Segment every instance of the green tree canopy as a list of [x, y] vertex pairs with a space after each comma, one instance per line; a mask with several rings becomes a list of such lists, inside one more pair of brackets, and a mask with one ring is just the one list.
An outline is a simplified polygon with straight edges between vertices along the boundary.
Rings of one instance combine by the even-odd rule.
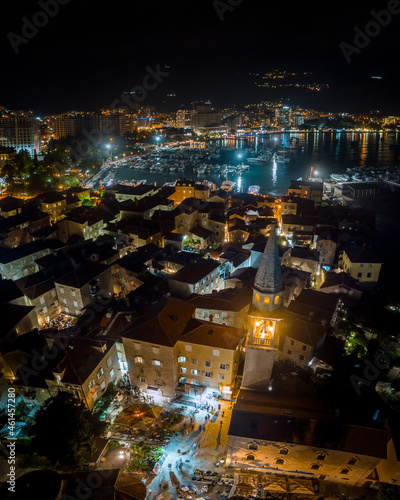
[[85, 452], [94, 453], [94, 439], [105, 432], [107, 424], [102, 422], [85, 407], [83, 403], [74, 398], [71, 394], [62, 391], [54, 397], [48, 399], [36, 414], [34, 423], [29, 427], [29, 434], [32, 438], [31, 447], [33, 452], [45, 457], [54, 465], [78, 469], [82, 467], [87, 463], [82, 455]]

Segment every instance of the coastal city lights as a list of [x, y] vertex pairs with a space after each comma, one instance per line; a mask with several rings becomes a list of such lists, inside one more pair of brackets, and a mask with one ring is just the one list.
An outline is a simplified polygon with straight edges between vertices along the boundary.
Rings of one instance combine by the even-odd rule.
[[0, 87], [0, 499], [87, 500], [400, 500], [400, 343], [399, 324], [400, 102], [398, 96], [398, 0], [379, 5], [369, 0], [355, 4], [338, 0], [335, 5], [257, 2], [230, 0], [202, 2], [69, 2], [65, 0], [8, 3], [1, 25], [3, 74]]

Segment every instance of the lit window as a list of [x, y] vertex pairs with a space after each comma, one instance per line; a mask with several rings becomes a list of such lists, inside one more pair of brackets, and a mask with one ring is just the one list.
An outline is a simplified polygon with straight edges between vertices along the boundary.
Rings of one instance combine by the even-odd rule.
[[159, 366], [159, 368], [162, 364], [161, 361], [157, 360], [153, 360], [153, 365], [155, 366]]
[[260, 300], [259, 294], [256, 293], [255, 296], [255, 302], [258, 303], [259, 303], [259, 298]]
[[264, 300], [264, 305], [269, 305], [270, 303], [270, 297], [265, 297]]
[[183, 363], [187, 362], [186, 361], [186, 357], [180, 356], [178, 358], [178, 362]]
[[144, 363], [144, 359], [142, 357], [138, 356], [136, 356], [135, 359], [135, 363], [142, 364]]
[[192, 375], [198, 375], [198, 370], [196, 369], [192, 369], [191, 372]]
[[187, 371], [186, 367], [181, 367], [180, 370], [181, 373], [186, 373]]
[[279, 295], [277, 295], [274, 300], [274, 304], [277, 305], [279, 304]]

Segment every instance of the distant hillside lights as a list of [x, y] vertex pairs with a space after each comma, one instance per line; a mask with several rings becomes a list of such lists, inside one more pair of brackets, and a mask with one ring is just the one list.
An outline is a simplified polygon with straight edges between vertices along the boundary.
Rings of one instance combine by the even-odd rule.
[[349, 44], [346, 42], [341, 42], [339, 46], [347, 62], [350, 63], [352, 55], [361, 53], [361, 49], [367, 48], [372, 38], [377, 37], [381, 32], [381, 27], [386, 28], [392, 20], [392, 14], [395, 15], [400, 14], [400, 0], [390, 0], [387, 4], [387, 9], [384, 9], [378, 12], [371, 10], [370, 15], [376, 20], [367, 22], [363, 32], [358, 26], [354, 27], [355, 34], [354, 39], [354, 45]]
[[8, 33], [7, 37], [11, 44], [15, 53], [19, 54], [19, 45], [28, 43], [30, 39], [34, 38], [40, 30], [38, 29], [46, 26], [49, 20], [57, 15], [59, 11], [59, 5], [64, 5], [68, 4], [70, 0], [39, 0], [38, 5], [44, 10], [38, 10], [33, 16], [31, 21], [25, 16], [20, 19], [23, 23], [21, 31], [23, 36], [10, 32]]

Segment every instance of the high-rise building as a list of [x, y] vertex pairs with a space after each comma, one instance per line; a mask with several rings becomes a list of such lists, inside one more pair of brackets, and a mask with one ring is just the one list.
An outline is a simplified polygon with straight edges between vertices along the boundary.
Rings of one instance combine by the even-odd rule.
[[179, 128], [189, 129], [192, 128], [193, 124], [193, 113], [192, 111], [184, 110], [178, 110], [176, 114], [176, 127]]
[[54, 134], [56, 139], [64, 138], [68, 136], [76, 137], [76, 116], [66, 116], [62, 115], [60, 116], [56, 116], [55, 121], [55, 129]]
[[32, 156], [39, 153], [39, 131], [38, 120], [29, 113], [17, 113], [11, 112], [0, 115], [0, 146], [10, 147], [15, 148], [16, 152], [27, 151]]

